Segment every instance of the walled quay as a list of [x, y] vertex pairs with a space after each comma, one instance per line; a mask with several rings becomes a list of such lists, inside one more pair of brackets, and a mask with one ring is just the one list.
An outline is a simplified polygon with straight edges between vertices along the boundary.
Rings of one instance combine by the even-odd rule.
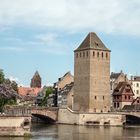
[[30, 134], [31, 118], [30, 116], [12, 116], [0, 115], [0, 136], [28, 136], [32, 135]]
[[106, 112], [96, 113], [84, 112], [80, 112], [74, 111], [69, 108], [55, 108], [57, 107], [52, 108], [32, 107], [31, 108], [27, 107], [9, 107], [5, 109], [5, 113], [1, 114], [0, 115], [0, 136], [30, 136], [31, 119], [35, 117], [40, 120], [44, 121], [46, 123], [53, 123], [64, 124], [79, 125], [83, 125], [102, 126], [124, 126], [128, 121], [132, 122], [136, 120], [140, 122], [140, 112]]

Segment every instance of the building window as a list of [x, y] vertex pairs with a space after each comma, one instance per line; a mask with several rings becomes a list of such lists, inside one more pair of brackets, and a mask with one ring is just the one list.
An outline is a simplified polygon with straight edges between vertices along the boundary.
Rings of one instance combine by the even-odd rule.
[[103, 99], [104, 101], [104, 97], [103, 95]]
[[114, 103], [114, 108], [116, 108], [116, 103]]
[[97, 52], [97, 57], [99, 57], [99, 52]]
[[119, 108], [119, 101], [117, 104], [117, 108]]
[[127, 99], [127, 96], [125, 94], [125, 99]]
[[95, 98], [94, 96], [95, 100], [97, 99], [96, 95]]
[[83, 52], [83, 57], [85, 57], [85, 52]]
[[136, 93], [139, 94], [139, 90], [136, 90]]
[[138, 101], [137, 99], [137, 103], [140, 103], [139, 99]]
[[139, 87], [139, 83], [137, 83], [137, 87]]
[[128, 97], [129, 101], [131, 98], [129, 95]]

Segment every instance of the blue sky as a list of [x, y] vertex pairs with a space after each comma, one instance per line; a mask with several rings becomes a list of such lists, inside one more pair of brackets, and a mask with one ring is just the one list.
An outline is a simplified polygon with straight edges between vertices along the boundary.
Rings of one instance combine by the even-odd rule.
[[111, 71], [118, 72], [122, 70], [129, 75], [140, 75], [140, 62], [139, 64], [140, 56], [140, 7], [140, 0], [135, 0], [131, 1], [125, 0], [105, 0], [89, 0], [87, 4], [87, 0], [73, 0], [69, 1], [65, 0], [16, 0], [0, 0], [0, 66], [5, 72], [6, 76], [16, 80], [20, 84], [28, 86], [35, 71], [38, 70], [42, 78], [43, 84], [50, 84], [55, 82], [59, 77], [64, 75], [67, 71], [71, 71], [73, 74], [73, 50], [77, 48], [89, 32], [96, 32], [97, 34], [108, 48], [111, 49]]

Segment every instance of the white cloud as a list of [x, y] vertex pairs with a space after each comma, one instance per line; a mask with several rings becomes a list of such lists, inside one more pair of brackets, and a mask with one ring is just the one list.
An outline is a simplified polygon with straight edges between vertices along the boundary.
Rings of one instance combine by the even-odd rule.
[[21, 47], [17, 47], [10, 46], [6, 47], [0, 47], [0, 51], [10, 51], [17, 52], [21, 52], [25, 51], [25, 48]]
[[46, 34], [41, 34], [36, 36], [36, 39], [38, 39], [44, 43], [50, 44], [54, 44], [52, 43], [56, 42], [58, 36], [56, 36], [58, 35], [53, 33], [50, 33]]
[[19, 82], [19, 79], [17, 77], [9, 76], [9, 79], [12, 81]]
[[69, 0], [71, 1], [65, 0], [27, 0], [11, 0], [0, 0], [0, 25], [6, 25], [25, 24], [29, 25], [34, 26], [48, 27], [54, 29], [56, 28], [61, 30], [70, 32], [79, 31], [90, 31], [94, 30], [103, 32], [108, 33], [120, 33], [140, 35], [140, 7], [140, 0], [127, 1], [129, 0], [105, 0], [107, 1], [101, 0]]
[[12, 76], [10, 76], [7, 78], [11, 80], [9, 81], [15, 81], [18, 85], [19, 86], [23, 86], [24, 88], [24, 84], [21, 83], [19, 79], [19, 78]]

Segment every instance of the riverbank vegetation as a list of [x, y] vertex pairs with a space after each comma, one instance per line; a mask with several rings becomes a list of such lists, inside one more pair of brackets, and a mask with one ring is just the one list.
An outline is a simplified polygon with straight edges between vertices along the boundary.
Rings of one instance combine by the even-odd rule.
[[17, 98], [19, 97], [18, 92], [18, 86], [16, 82], [14, 81], [9, 80], [11, 79], [5, 78], [5, 75], [2, 69], [0, 69], [0, 112], [2, 112], [5, 105], [15, 105], [17, 102]]

